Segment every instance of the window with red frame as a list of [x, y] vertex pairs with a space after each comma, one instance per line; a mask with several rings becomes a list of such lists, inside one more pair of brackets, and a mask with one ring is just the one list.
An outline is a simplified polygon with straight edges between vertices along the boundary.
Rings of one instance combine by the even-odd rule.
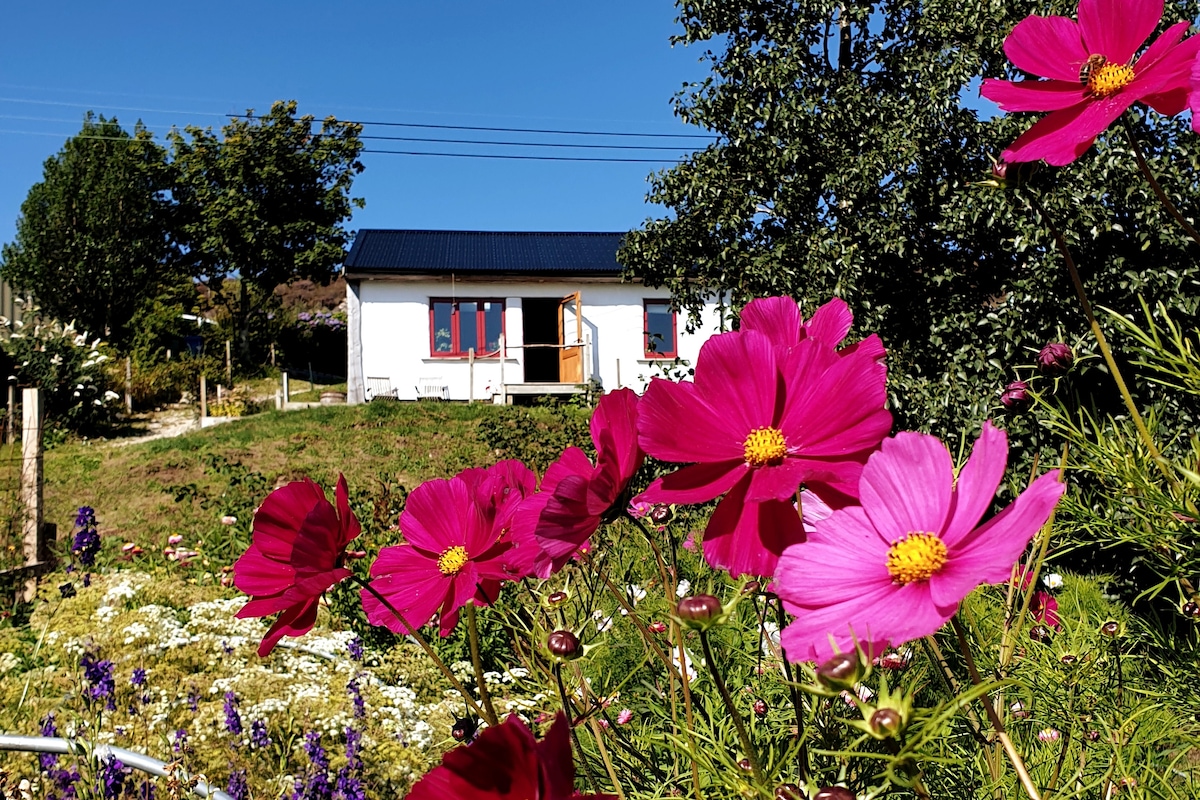
[[669, 302], [664, 300], [645, 300], [644, 305], [644, 349], [647, 358], [675, 358], [677, 354], [677, 337], [676, 314], [671, 308]]
[[504, 304], [503, 300], [485, 299], [461, 300], [431, 299], [430, 304], [430, 329], [431, 355], [438, 357], [467, 357], [469, 349], [474, 348], [476, 357], [499, 355], [501, 335], [504, 331]]

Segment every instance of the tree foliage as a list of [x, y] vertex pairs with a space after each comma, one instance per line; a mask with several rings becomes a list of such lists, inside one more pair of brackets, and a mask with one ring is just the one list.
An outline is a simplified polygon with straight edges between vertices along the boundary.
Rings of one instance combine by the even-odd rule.
[[79, 134], [68, 140], [60, 152], [45, 162], [43, 180], [33, 186], [22, 206], [15, 241], [4, 246], [0, 274], [18, 289], [35, 294], [44, 313], [64, 321], [73, 320], [79, 329], [123, 347], [133, 335], [129, 324], [142, 302], [178, 275], [171, 229], [170, 179], [165, 150], [153, 142], [151, 133], [138, 123], [130, 135], [116, 120], [88, 115]]
[[[785, 293], [804, 299], [807, 309], [835, 294], [851, 302], [861, 331], [878, 331], [889, 346], [890, 384], [898, 426], [958, 436], [997, 408], [999, 390], [1046, 340], [1080, 336], [1087, 330], [1046, 222], [1063, 229], [1095, 302], [1133, 315], [1139, 294], [1161, 300], [1185, 327], [1196, 320], [1200, 271], [1179, 230], [1162, 210], [1139, 174], [1120, 125], [1102, 136], [1097, 148], [1066, 169], [1041, 171], [1036, 185], [1017, 192], [990, 192], [972, 184], [984, 180], [997, 154], [1035, 119], [1032, 115], [991, 117], [977, 97], [980, 77], [1014, 77], [1001, 45], [1015, 23], [1030, 13], [1075, 15], [1074, 2], [965, 3], [936, 0], [865, 2], [825, 0], [689, 0], [680, 4], [678, 44], [706, 46], [713, 75], [684, 89], [674, 101], [679, 117], [717, 135], [716, 143], [652, 178], [648, 198], [671, 212], [628, 234], [619, 256], [631, 276], [670, 288], [685, 308], [723, 291], [735, 307], [756, 296]], [[1185, 122], [1134, 111], [1126, 117], [1162, 182], [1187, 214], [1197, 211], [1195, 184], [1200, 148]], [[1170, 3], [1163, 24], [1195, 16], [1195, 3]]]
[[[364, 201], [348, 196], [354, 176], [361, 172], [361, 126], [327, 117], [316, 134], [311, 116], [296, 117], [296, 102], [276, 102], [265, 116], [249, 112], [225, 125], [219, 136], [210, 129], [190, 128], [170, 136], [175, 174], [174, 197], [179, 206], [178, 236], [187, 251], [190, 268], [229, 309], [235, 324], [243, 357], [250, 357], [250, 330], [256, 312], [272, 299], [275, 286], [297, 279], [327, 281], [343, 257], [350, 236], [342, 225]], [[223, 291], [227, 278], [239, 276], [233, 296]]]

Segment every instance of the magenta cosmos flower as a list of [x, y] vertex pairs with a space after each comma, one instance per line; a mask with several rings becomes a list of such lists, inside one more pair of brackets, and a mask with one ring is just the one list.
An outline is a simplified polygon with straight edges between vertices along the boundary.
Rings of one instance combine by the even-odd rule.
[[654, 482], [639, 499], [667, 503], [699, 503], [725, 495], [710, 519], [702, 543], [708, 563], [736, 575], [772, 575], [779, 556], [787, 546], [804, 539], [803, 529], [792, 502], [801, 484], [816, 492], [856, 496], [863, 462], [891, 428], [891, 414], [884, 409], [886, 373], [877, 353], [869, 346], [847, 353], [812, 335], [786, 346], [755, 328], [711, 337], [700, 350], [693, 383], [653, 380], [640, 404], [638, 428], [640, 445], [649, 455], [667, 461], [692, 463]]
[[1171, 117], [1187, 108], [1190, 72], [1200, 44], [1196, 36], [1180, 42], [1190, 23], [1178, 22], [1163, 33], [1135, 60], [1134, 56], [1159, 23], [1163, 13], [1163, 0], [1080, 0], [1076, 22], [1066, 17], [1028, 17], [1018, 24], [1005, 42], [1005, 53], [1019, 70], [1049, 79], [1014, 82], [990, 79], [984, 81], [980, 92], [1008, 112], [1031, 111], [1052, 112], [1017, 139], [1001, 156], [1007, 162], [1043, 161], [1058, 166], [1068, 164], [1084, 153], [1101, 132], [1137, 101]]
[[339, 476], [335, 491], [336, 507], [327, 500], [324, 491], [310, 479], [290, 483], [270, 493], [254, 514], [251, 545], [234, 565], [234, 585], [253, 598], [236, 614], [239, 619], [280, 613], [257, 650], [260, 656], [267, 656], [283, 635], [300, 637], [315, 625], [320, 594], [352, 574], [343, 565], [346, 545], [360, 534], [360, 523], [349, 507], [347, 486], [344, 476]]
[[518, 505], [536, 489], [536, 475], [519, 461], [503, 461], [488, 469], [471, 468], [448, 480], [431, 480], [417, 487], [409, 496], [398, 523], [406, 544], [383, 548], [371, 568], [372, 586], [403, 616], [403, 623], [372, 593], [364, 588], [361, 594], [368, 621], [402, 634], [410, 633], [408, 625], [418, 629], [439, 613], [441, 636], [448, 636], [457, 623], [459, 610], [469, 601], [483, 607], [496, 601], [502, 581], [514, 580], [529, 574], [534, 554], [517, 548], [510, 529]]
[[860, 507], [844, 508], [817, 522], [806, 542], [788, 548], [779, 561], [775, 590], [796, 620], [783, 631], [782, 643], [791, 661], [817, 661], [854, 648], [856, 638], [871, 658], [895, 645], [933, 633], [956, 612], [959, 602], [979, 584], [1008, 582], [1014, 562], [1036, 532], [1043, 526], [1064, 490], [1056, 470], [1039, 477], [1004, 510], [980, 526], [1003, 476], [1007, 459], [1007, 436], [987, 421], [969, 459], [956, 478], [950, 453], [936, 437], [906, 431], [886, 441], [862, 471]]
[[[838, 348], [849, 332], [853, 322], [853, 316], [847, 304], [841, 298], [834, 298], [818, 308], [806, 323], [803, 318], [798, 304], [792, 297], [758, 298], [747, 304], [740, 314], [740, 331], [754, 330], [766, 336], [779, 348], [790, 349], [805, 339], [815, 339], [831, 347]], [[839, 350], [839, 355], [849, 355], [859, 351], [865, 351], [881, 361], [887, 352], [877, 335], [872, 334], [863, 340]]]
[[644, 460], [645, 455], [639, 447], [636, 428], [638, 396], [630, 389], [622, 389], [607, 394], [601, 398], [591, 420], [591, 434], [597, 455], [595, 466], [579, 448], [571, 447], [546, 471], [540, 491], [521, 506], [514, 528], [514, 537], [535, 543], [538, 553], [534, 569], [538, 577], [546, 578], [561, 569], [599, 527], [602, 520], [623, 507], [623, 496], [631, 479]]
[[615, 800], [616, 794], [577, 794], [574, 785], [575, 768], [573, 763], [568, 720], [561, 710], [544, 738], [539, 743], [524, 722], [515, 713], [495, 727], [486, 728], [472, 744], [461, 746], [447, 752], [441, 765], [430, 772], [414, 785], [407, 796], [411, 800]]

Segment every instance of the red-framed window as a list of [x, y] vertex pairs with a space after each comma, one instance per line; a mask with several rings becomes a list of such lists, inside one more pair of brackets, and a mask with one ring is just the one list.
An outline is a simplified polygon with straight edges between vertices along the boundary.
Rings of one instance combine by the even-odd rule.
[[676, 315], [667, 300], [644, 300], [644, 350], [647, 358], [675, 358], [677, 354], [677, 328]]
[[500, 339], [504, 331], [504, 301], [499, 299], [453, 299], [430, 298], [430, 335], [431, 355], [435, 357], [467, 357], [469, 349], [474, 348], [476, 357], [499, 356]]

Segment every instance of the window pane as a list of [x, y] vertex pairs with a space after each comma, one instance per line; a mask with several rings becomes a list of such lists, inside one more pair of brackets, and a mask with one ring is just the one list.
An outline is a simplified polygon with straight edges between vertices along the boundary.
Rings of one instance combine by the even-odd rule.
[[485, 302], [481, 304], [483, 308], [485, 341], [484, 352], [492, 353], [499, 350], [499, 342], [502, 329], [503, 303], [498, 302]]
[[477, 302], [458, 302], [459, 346], [460, 352], [465, 353], [471, 348], [475, 348], [478, 356], [478, 339]]
[[647, 352], [666, 354], [671, 354], [675, 353], [674, 328], [674, 315], [667, 304], [647, 303], [646, 307], [647, 335]]
[[444, 301], [435, 301], [433, 305], [433, 353], [452, 353], [452, 303]]

